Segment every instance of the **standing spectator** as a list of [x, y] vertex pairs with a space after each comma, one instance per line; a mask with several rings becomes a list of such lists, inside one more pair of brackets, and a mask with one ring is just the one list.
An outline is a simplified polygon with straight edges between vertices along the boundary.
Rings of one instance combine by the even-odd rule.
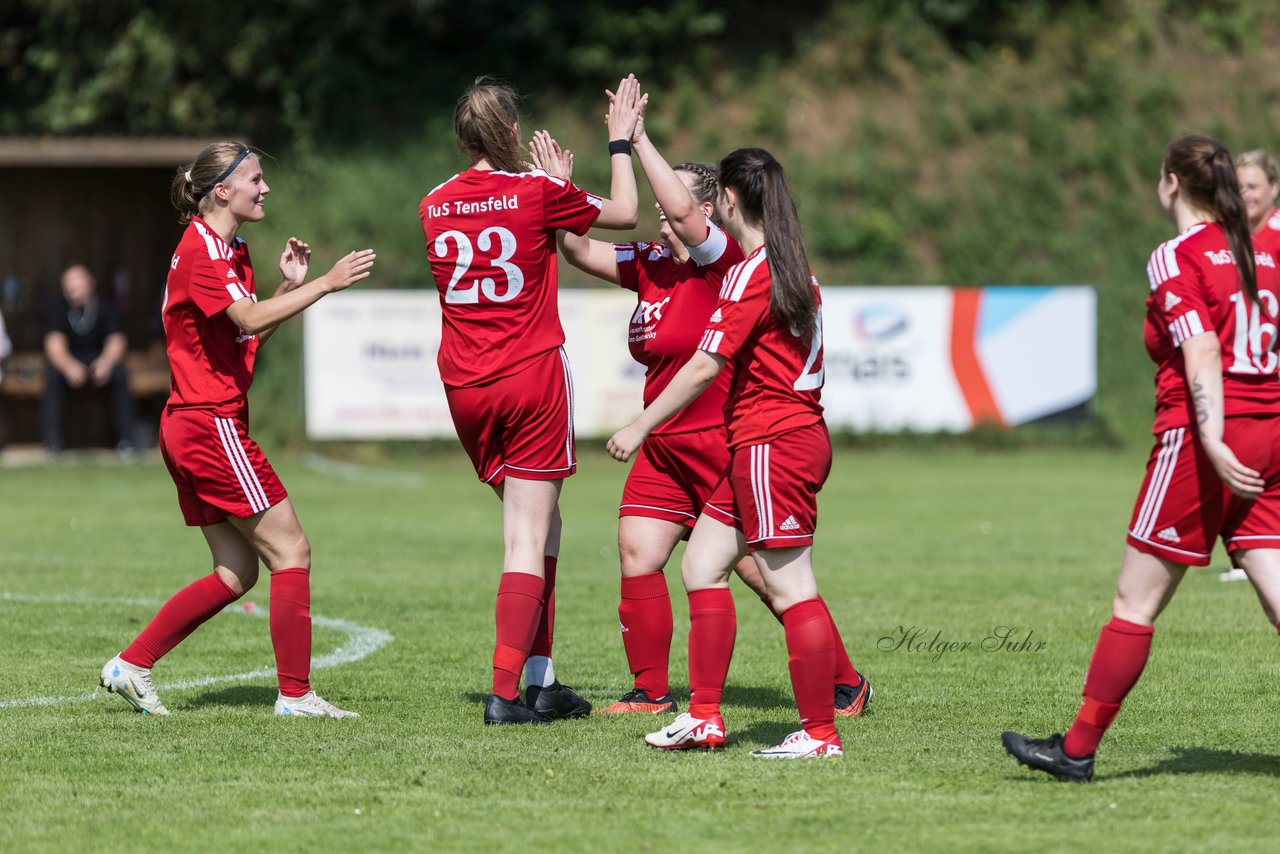
[[8, 336], [2, 311], [0, 311], [0, 380], [3, 380], [3, 368], [4, 364], [11, 352], [12, 348], [11, 342]]
[[43, 444], [48, 454], [57, 455], [63, 448], [63, 402], [65, 389], [100, 389], [108, 386], [117, 448], [123, 454], [132, 453], [133, 404], [123, 363], [127, 348], [127, 340], [120, 327], [114, 306], [97, 295], [95, 278], [84, 265], [76, 264], [65, 269], [61, 278], [61, 298], [55, 301], [50, 314], [44, 341], [44, 351], [48, 361], [42, 415]]

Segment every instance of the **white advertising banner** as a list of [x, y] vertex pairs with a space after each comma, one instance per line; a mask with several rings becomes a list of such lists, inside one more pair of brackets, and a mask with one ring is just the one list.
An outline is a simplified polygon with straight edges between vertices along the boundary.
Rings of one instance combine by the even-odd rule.
[[[963, 431], [983, 422], [1010, 427], [1079, 408], [1096, 394], [1096, 297], [1091, 287], [823, 287], [825, 376], [823, 399], [829, 425], [837, 431]], [[432, 290], [348, 291], [327, 297], [306, 311], [304, 348], [307, 433], [315, 439], [414, 439], [455, 436], [435, 361], [441, 333], [437, 291]], [[558, 296], [574, 380], [576, 428], [582, 437], [603, 437], [635, 416], [640, 409], [644, 370], [631, 359], [626, 343], [627, 323], [635, 307], [635, 295], [621, 290], [565, 289]]]

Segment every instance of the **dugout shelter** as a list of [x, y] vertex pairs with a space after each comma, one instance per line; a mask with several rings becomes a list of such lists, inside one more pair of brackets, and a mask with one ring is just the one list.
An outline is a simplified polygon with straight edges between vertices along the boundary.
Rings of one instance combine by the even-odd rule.
[[[189, 138], [59, 137], [0, 137], [0, 306], [14, 348], [0, 383], [0, 443], [34, 443], [40, 440], [39, 413], [45, 378], [43, 342], [51, 302], [59, 296], [61, 271], [73, 263], [84, 263], [97, 279], [99, 297], [114, 301], [130, 345], [126, 364], [140, 422], [135, 431], [150, 444], [169, 382], [160, 311], [170, 255], [182, 232], [168, 198], [169, 183], [178, 165], [189, 161], [209, 140]], [[95, 444], [107, 440], [109, 423], [106, 401], [82, 395], [67, 402], [65, 434], [69, 446]]]

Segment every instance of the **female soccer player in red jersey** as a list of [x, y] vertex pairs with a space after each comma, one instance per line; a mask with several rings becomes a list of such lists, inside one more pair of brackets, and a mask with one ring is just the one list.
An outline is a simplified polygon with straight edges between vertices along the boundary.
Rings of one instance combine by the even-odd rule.
[[726, 740], [720, 700], [736, 634], [736, 619], [727, 577], [746, 551], [756, 560], [773, 606], [783, 616], [792, 682], [803, 728], [775, 747], [752, 753], [766, 758], [821, 758], [842, 754], [831, 702], [831, 686], [836, 667], [836, 642], [829, 614], [819, 595], [811, 564], [811, 550], [817, 517], [816, 496], [830, 471], [831, 447], [819, 400], [823, 377], [820, 292], [808, 266], [796, 210], [781, 165], [763, 149], [739, 149], [721, 160], [716, 210], [727, 231], [739, 243], [747, 258], [729, 271], [696, 352], [635, 421], [615, 434], [607, 446], [616, 460], [629, 460], [649, 434], [690, 403], [732, 362], [734, 371], [729, 397], [728, 437], [729, 471], [707, 503], [726, 512], [733, 523], [706, 512], [698, 518], [681, 566], [690, 604], [689, 661], [691, 696], [689, 711], [645, 739], [650, 746], [667, 749], [720, 748]]
[[[669, 657], [673, 628], [671, 603], [663, 570], [675, 547], [704, 511], [730, 526], [736, 521], [728, 510], [706, 505], [712, 491], [722, 478], [729, 461], [724, 409], [733, 371], [725, 369], [695, 401], [645, 438], [627, 478], [620, 507], [618, 539], [622, 578], [619, 617], [626, 656], [635, 681], [632, 690], [601, 713], [658, 713], [678, 710], [669, 690]], [[661, 242], [610, 243], [561, 232], [561, 246], [567, 260], [589, 274], [637, 292], [638, 304], [628, 327], [628, 341], [633, 357], [647, 368], [643, 400], [650, 404], [696, 350], [727, 271], [744, 258], [740, 247], [718, 224], [714, 208], [717, 168], [709, 164], [687, 163], [671, 168], [644, 131], [643, 104], [633, 141], [635, 151], [656, 198]], [[836, 716], [859, 716], [871, 695], [871, 686], [852, 666], [834, 625], [838, 663], [833, 697]], [[561, 151], [550, 137], [538, 137], [533, 144], [534, 161], [567, 178], [571, 171], [573, 154]], [[771, 602], [754, 559], [746, 556], [737, 563], [735, 571], [768, 606]]]
[[[629, 141], [638, 116], [638, 82], [631, 76], [621, 82], [606, 119], [611, 141], [612, 198], [597, 197], [525, 163], [515, 94], [510, 88], [481, 80], [461, 97], [454, 116], [457, 143], [472, 165], [429, 192], [419, 207], [432, 271], [440, 293], [443, 327], [438, 363], [455, 426], [481, 481], [493, 487], [503, 504], [504, 563], [495, 610], [497, 634], [493, 663], [493, 685], [484, 714], [485, 724], [546, 723], [553, 718], [583, 716], [591, 705], [557, 680], [551, 662], [556, 561], [561, 524], [557, 501], [563, 481], [575, 468], [571, 380], [557, 308], [555, 233], [560, 229], [581, 235], [593, 226], [621, 229], [635, 226], [638, 202]], [[518, 685], [522, 668], [526, 676], [528, 706], [520, 700]]]
[[1165, 151], [1157, 191], [1162, 208], [1178, 229], [1178, 236], [1155, 248], [1147, 268], [1150, 283], [1144, 339], [1156, 369], [1155, 443], [1132, 517], [1113, 603], [1113, 617], [1102, 629], [1084, 682], [1082, 706], [1067, 734], [1034, 740], [1014, 732], [1003, 733], [1003, 747], [1021, 763], [1062, 780], [1090, 781], [1096, 748], [1143, 671], [1150, 652], [1155, 620], [1172, 598], [1188, 566], [1207, 566], [1216, 536], [1246, 571], [1273, 626], [1280, 615], [1280, 384], [1277, 380], [1277, 317], [1280, 282], [1273, 253], [1250, 243], [1250, 225], [1230, 154], [1216, 139], [1192, 134], [1175, 139]]
[[273, 297], [259, 301], [247, 244], [236, 235], [241, 224], [263, 220], [268, 189], [257, 157], [241, 142], [218, 142], [205, 147], [192, 164], [180, 168], [172, 183], [171, 198], [187, 227], [172, 258], [162, 308], [168, 358], [172, 373], [171, 393], [160, 424], [160, 449], [176, 486], [185, 523], [200, 527], [210, 549], [215, 570], [172, 596], [135, 640], [101, 669], [100, 683], [146, 714], [169, 714], [156, 693], [149, 674], [154, 663], [220, 610], [243, 595], [257, 581], [260, 558], [271, 575], [269, 626], [279, 675], [279, 694], [274, 710], [278, 716], [355, 717], [322, 699], [311, 689], [310, 546], [286, 492], [258, 445], [248, 435], [248, 395], [256, 353], [279, 325], [329, 293], [339, 291], [368, 276], [375, 259], [372, 249], [351, 252], [326, 274], [303, 284], [309, 269], [310, 247], [291, 237], [278, 261], [282, 280]]
[[1280, 212], [1275, 205], [1280, 193], [1280, 165], [1266, 150], [1256, 149], [1240, 154], [1235, 161], [1242, 197], [1245, 205], [1254, 244], [1270, 250], [1280, 248]]

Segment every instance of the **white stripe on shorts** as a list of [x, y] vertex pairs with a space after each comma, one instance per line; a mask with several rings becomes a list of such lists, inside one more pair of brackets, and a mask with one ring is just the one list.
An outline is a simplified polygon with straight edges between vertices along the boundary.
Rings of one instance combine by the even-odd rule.
[[774, 531], [770, 490], [770, 469], [769, 464], [770, 444], [764, 444], [751, 446], [750, 471], [752, 492], [759, 522], [757, 540], [768, 539]]
[[1156, 523], [1168, 486], [1172, 479], [1178, 455], [1185, 433], [1185, 428], [1177, 428], [1163, 432], [1161, 438], [1162, 447], [1157, 456], [1157, 460], [1137, 519], [1134, 524], [1133, 533], [1140, 538], [1149, 537]]
[[214, 418], [225, 451], [251, 509], [255, 513], [261, 512], [269, 508], [270, 504], [242, 445], [239, 440], [233, 419], [223, 418]]
[[568, 467], [573, 467], [575, 463], [573, 454], [574, 442], [574, 399], [571, 369], [568, 357], [562, 345], [559, 350], [564, 371], [566, 395], [568, 404], [568, 411], [566, 441], [566, 456], [568, 463]]

